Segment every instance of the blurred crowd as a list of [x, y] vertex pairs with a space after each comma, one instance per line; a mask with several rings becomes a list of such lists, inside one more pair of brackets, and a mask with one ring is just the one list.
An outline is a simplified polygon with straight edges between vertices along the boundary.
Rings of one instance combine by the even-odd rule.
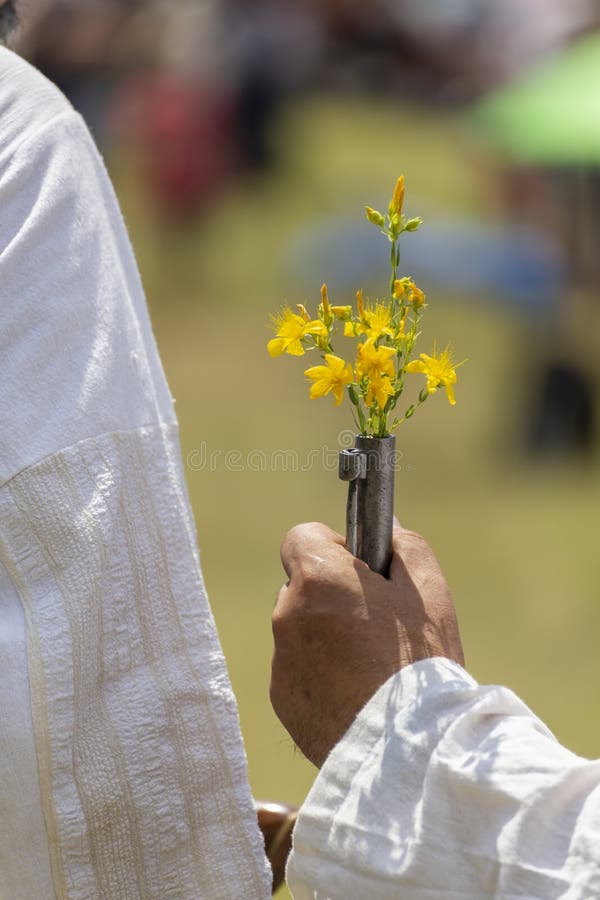
[[[22, 6], [22, 22], [14, 47], [57, 83], [85, 118], [102, 150], [114, 143], [133, 149], [150, 196], [164, 221], [185, 223], [205, 213], [230, 181], [266, 171], [277, 164], [276, 126], [281, 113], [296, 95], [311, 91], [365, 92], [459, 110], [519, 76], [519, 72], [600, 27], [600, 0], [397, 0], [245, 0], [42, 0]], [[500, 178], [508, 220], [532, 227], [536, 235], [554, 239], [571, 268], [568, 281], [585, 280], [600, 284], [600, 264], [595, 245], [596, 222], [600, 221], [599, 166], [536, 167], [510, 163]], [[587, 375], [552, 358], [542, 374], [529, 437], [534, 446], [591, 446], [593, 431], [593, 396]], [[545, 285], [542, 300], [564, 291], [564, 281], [552, 274], [562, 263], [557, 256], [549, 268], [545, 249], [537, 283]], [[523, 294], [523, 256], [530, 252], [524, 245], [497, 260], [501, 272], [515, 271]], [[561, 328], [561, 316], [546, 309], [545, 316], [556, 331]], [[487, 248], [497, 256], [499, 243], [495, 234], [487, 239]]]
[[260, 170], [274, 162], [273, 123], [291, 94], [316, 88], [373, 90], [416, 95], [424, 102], [461, 103], [502, 81], [538, 55], [597, 24], [597, 5], [591, 0], [527, 0], [373, 0], [368, 4], [358, 0], [72, 0], [40, 0], [34, 5], [23, 4], [23, 23], [16, 48], [57, 83], [86, 118], [100, 146], [115, 133], [137, 143], [145, 153], [147, 174], [158, 203], [172, 216], [182, 218], [202, 211], [227, 180], [237, 173]]

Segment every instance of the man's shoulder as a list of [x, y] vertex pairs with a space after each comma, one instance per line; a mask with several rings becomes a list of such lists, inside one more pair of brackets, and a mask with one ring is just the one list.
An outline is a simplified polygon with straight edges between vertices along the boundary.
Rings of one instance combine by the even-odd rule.
[[71, 105], [55, 85], [25, 60], [6, 48], [0, 46], [0, 160], [10, 156], [20, 144], [32, 138], [56, 118], [73, 112]]

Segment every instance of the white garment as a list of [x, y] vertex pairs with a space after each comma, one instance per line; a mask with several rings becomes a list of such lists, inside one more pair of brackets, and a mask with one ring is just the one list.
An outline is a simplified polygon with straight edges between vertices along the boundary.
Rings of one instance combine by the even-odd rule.
[[288, 864], [288, 880], [295, 900], [396, 900], [459, 900], [545, 898], [592, 900], [600, 897], [600, 762], [583, 759], [563, 748], [548, 730], [512, 692], [502, 687], [480, 687], [462, 668], [444, 659], [434, 659], [408, 666], [380, 688], [327, 759], [300, 814], [294, 836], [294, 849]]
[[49, 82], [16, 55], [0, 50], [0, 900], [207, 900], [270, 897], [270, 877], [253, 809], [235, 702], [201, 577], [193, 523], [184, 484], [174, 410], [156, 350], [134, 259], [106, 172], [82, 120]]

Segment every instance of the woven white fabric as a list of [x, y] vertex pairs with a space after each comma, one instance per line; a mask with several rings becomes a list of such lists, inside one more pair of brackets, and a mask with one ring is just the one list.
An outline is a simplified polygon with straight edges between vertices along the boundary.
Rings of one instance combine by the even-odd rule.
[[208, 900], [269, 897], [270, 877], [250, 795], [236, 706], [202, 580], [193, 523], [186, 494], [173, 407], [155, 347], [142, 289], [126, 234], [105, 170], [83, 122], [54, 87], [16, 55], [0, 48], [0, 564], [0, 900]]
[[560, 745], [542, 722], [508, 688], [479, 686], [463, 669], [445, 659], [431, 659], [409, 666], [388, 680], [368, 703], [326, 761], [298, 818], [287, 874], [295, 900], [480, 900], [486, 898], [545, 900], [589, 900], [600, 896], [600, 761], [583, 760]]

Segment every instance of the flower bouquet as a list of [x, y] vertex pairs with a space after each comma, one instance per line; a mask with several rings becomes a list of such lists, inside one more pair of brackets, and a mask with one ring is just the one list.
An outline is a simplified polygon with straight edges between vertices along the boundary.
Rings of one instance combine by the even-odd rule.
[[[297, 304], [295, 311], [287, 305], [271, 319], [276, 336], [268, 342], [270, 356], [318, 354], [322, 362], [305, 370], [304, 374], [311, 381], [310, 398], [315, 399], [331, 394], [337, 407], [347, 395], [357, 430], [354, 449], [340, 451], [340, 477], [349, 482], [347, 513], [347, 545], [349, 550], [382, 575], [387, 575], [392, 553], [393, 502], [395, 458], [395, 430], [414, 416], [430, 395], [443, 386], [450, 404], [455, 404], [456, 368], [449, 345], [440, 352], [414, 354], [426, 305], [426, 296], [410, 277], [401, 275], [399, 241], [403, 234], [416, 231], [423, 223], [420, 217], [406, 217], [403, 211], [405, 186], [404, 177], [399, 176], [386, 215], [366, 206], [366, 218], [389, 240], [391, 271], [388, 296], [371, 301], [364, 298], [362, 290], [357, 291], [355, 305], [335, 305], [330, 302], [327, 286], [323, 284], [316, 316], [312, 318], [304, 304]], [[397, 409], [408, 385], [406, 375], [425, 375], [425, 385], [400, 414]], [[348, 352], [336, 353], [333, 344], [338, 338], [353, 341]]]

